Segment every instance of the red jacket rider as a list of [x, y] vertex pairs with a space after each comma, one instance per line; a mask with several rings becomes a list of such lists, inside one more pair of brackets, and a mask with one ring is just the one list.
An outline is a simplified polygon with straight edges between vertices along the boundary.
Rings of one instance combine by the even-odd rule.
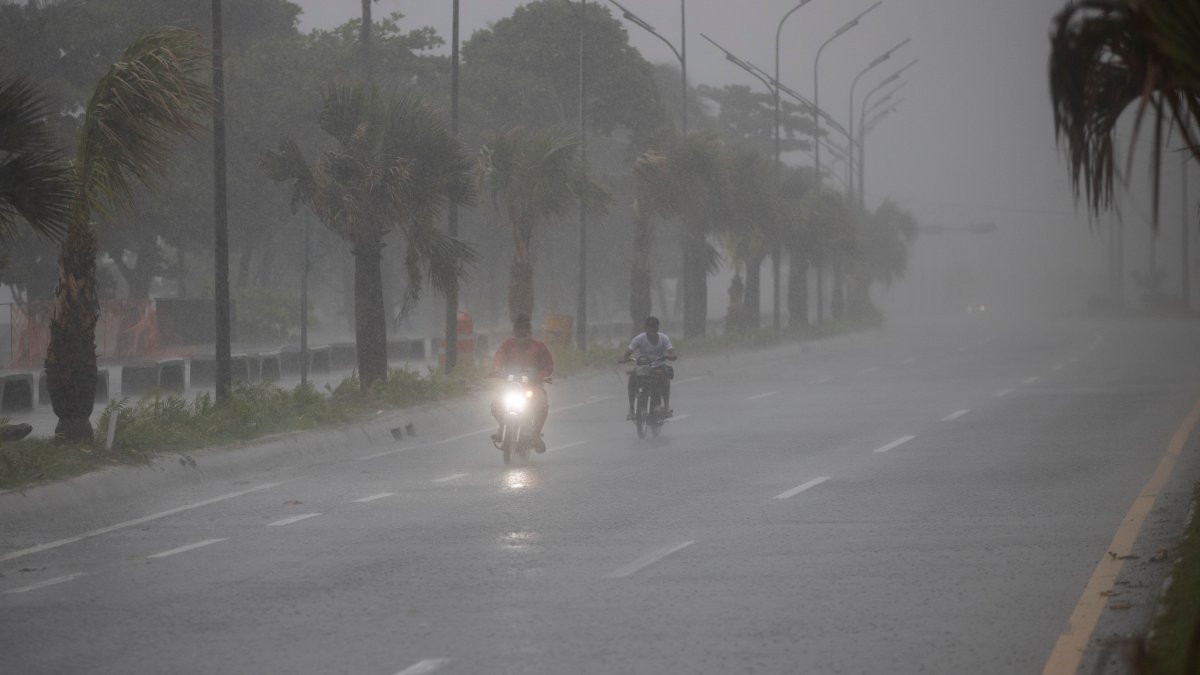
[[[548, 380], [553, 372], [553, 358], [547, 346], [542, 342], [532, 338], [530, 318], [526, 315], [520, 314], [514, 319], [513, 328], [514, 335], [506, 339], [501, 343], [494, 356], [491, 377], [500, 376], [505, 370], [514, 369], [536, 371], [538, 377], [536, 390], [538, 401], [534, 418], [534, 426], [539, 438], [535, 449], [539, 452], [545, 452], [545, 446], [540, 437], [548, 414], [548, 402], [542, 383]], [[494, 418], [502, 425], [499, 401], [493, 400], [491, 410]], [[499, 432], [492, 438], [499, 439]]]

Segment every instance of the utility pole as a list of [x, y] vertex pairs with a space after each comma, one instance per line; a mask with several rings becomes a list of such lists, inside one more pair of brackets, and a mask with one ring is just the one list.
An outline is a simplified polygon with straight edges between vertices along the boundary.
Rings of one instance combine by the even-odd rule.
[[214, 287], [215, 321], [215, 393], [217, 403], [226, 403], [230, 400], [231, 384], [231, 334], [230, 293], [228, 279], [228, 232], [226, 178], [226, 141], [224, 111], [223, 45], [222, 28], [221, 0], [212, 0], [211, 11], [213, 38], [212, 62], [214, 107], [213, 114], [214, 168]]
[[[446, 293], [445, 337], [445, 370], [449, 374], [457, 364], [457, 324], [458, 302], [458, 278], [453, 278]], [[452, 0], [452, 38], [451, 105], [451, 135], [457, 140], [459, 131], [459, 0]], [[448, 235], [453, 238], [458, 236], [458, 219], [457, 206], [452, 200], [448, 207]]]

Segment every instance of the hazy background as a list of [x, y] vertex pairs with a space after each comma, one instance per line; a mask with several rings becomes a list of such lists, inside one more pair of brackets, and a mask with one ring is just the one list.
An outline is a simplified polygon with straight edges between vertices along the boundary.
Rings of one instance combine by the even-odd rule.
[[[1107, 244], [1100, 232], [1090, 232], [1086, 216], [1074, 206], [1066, 169], [1055, 143], [1047, 83], [1048, 35], [1053, 15], [1063, 6], [1062, 0], [888, 0], [825, 49], [820, 62], [820, 106], [846, 125], [851, 81], [871, 60], [908, 36], [913, 40], [860, 80], [855, 92], [855, 116], [865, 93], [913, 58], [920, 62], [904, 74], [903, 103], [867, 136], [867, 208], [889, 196], [927, 225], [956, 226], [994, 221], [998, 229], [991, 235], [929, 235], [917, 240], [909, 277], [890, 291], [884, 304], [896, 308], [942, 309], [970, 302], [988, 303], [997, 310], [1018, 305], [1042, 312], [1075, 309], [1107, 287]], [[699, 35], [706, 33], [736, 55], [770, 72], [774, 62], [774, 38], [779, 19], [796, 4], [793, 0], [690, 0], [686, 3], [688, 76], [691, 84], [739, 84], [762, 90], [762, 84], [729, 62]], [[813, 92], [813, 63], [818, 47], [839, 27], [872, 4], [871, 0], [814, 0], [787, 19], [781, 39], [780, 81], [811, 99]], [[1164, 169], [1163, 235], [1158, 245], [1159, 263], [1167, 269], [1169, 290], [1178, 293], [1180, 205], [1178, 163], [1167, 158]], [[1146, 267], [1150, 201], [1143, 191], [1124, 200], [1127, 298], [1137, 300], [1128, 271]], [[449, 42], [452, 4], [447, 0], [383, 0], [374, 6], [376, 18], [400, 10], [411, 27], [431, 26]], [[361, 14], [358, 0], [298, 0], [303, 9], [302, 30], [333, 27]], [[627, 0], [623, 4], [679, 46], [681, 5], [674, 0]], [[461, 0], [461, 39], [512, 12], [519, 0]], [[650, 62], [678, 63], [667, 47], [651, 34], [625, 22], [632, 42]], [[1149, 154], [1144, 152], [1134, 159], [1135, 192], [1141, 187]], [[812, 163], [807, 155], [786, 158], [792, 163]], [[1096, 224], [1107, 232], [1107, 217]]]

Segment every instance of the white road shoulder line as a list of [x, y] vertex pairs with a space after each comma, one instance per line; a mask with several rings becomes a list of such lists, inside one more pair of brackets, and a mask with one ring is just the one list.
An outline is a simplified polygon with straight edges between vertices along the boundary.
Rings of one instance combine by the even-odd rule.
[[747, 400], [755, 400], [764, 398], [772, 396], [778, 393], [773, 391], [754, 395], [747, 397]]
[[800, 493], [824, 482], [830, 479], [832, 477], [824, 476], [820, 476], [796, 487], [779, 494], [774, 497], [776, 499], [788, 499]]
[[582, 445], [589, 442], [585, 440], [581, 440], [568, 443], [558, 446], [547, 449], [547, 452], [554, 452], [565, 449]]
[[678, 415], [674, 415], [667, 420], [669, 421], [678, 421], [686, 419], [692, 416], [689, 414], [686, 413]]
[[877, 453], [884, 453], [896, 448], [914, 439], [916, 436], [910, 435], [898, 439], [886, 445], [876, 449], [872, 452]]
[[449, 663], [450, 659], [446, 658], [425, 659], [396, 674], [399, 675], [427, 675], [436, 671]]
[[431, 482], [437, 483], [441, 483], [453, 481], [467, 476], [467, 473], [456, 473], [447, 476], [431, 480]]
[[709, 377], [706, 375], [696, 375], [698, 376], [693, 376], [676, 380], [672, 383], [676, 385], [697, 381]]
[[1010, 388], [1008, 389], [1003, 389], [993, 394], [994, 397], [1002, 397], [1006, 396], [1014, 391]]
[[1040, 376], [1032, 376], [1024, 379], [1023, 382], [1025, 384], [1032, 384], [1036, 382], [1040, 379]]
[[86, 576], [88, 573], [75, 573], [54, 578], [27, 586], [4, 591], [5, 594], [16, 594], [23, 593], [67, 582], [79, 577]]
[[0, 556], [0, 562], [6, 561], [73, 543], [86, 539], [129, 527], [138, 525], [189, 510], [274, 487], [283, 484], [278, 482], [256, 486], [249, 489], [223, 495], [199, 502], [178, 507], [146, 516], [89, 531], [77, 536], [59, 540], [16, 551]]
[[214, 539], [210, 539], [186, 545], [158, 553], [146, 556], [148, 559], [163, 558], [189, 551], [227, 540], [227, 538], [218, 538]]
[[970, 412], [970, 409], [961, 409], [957, 411], [948, 415], [940, 420], [943, 422], [948, 422], [953, 421], [965, 415]]
[[353, 499], [354, 503], [366, 503], [398, 494], [394, 492], [383, 492], [358, 499], [354, 500]]
[[268, 526], [284, 526], [322, 515], [321, 513], [311, 513], [307, 514], [303, 514], [282, 519], [268, 524]]
[[604, 577], [607, 579], [617, 579], [627, 577], [649, 566], [682, 549], [695, 543], [694, 540], [679, 543], [650, 553], [634, 561], [615, 570]]

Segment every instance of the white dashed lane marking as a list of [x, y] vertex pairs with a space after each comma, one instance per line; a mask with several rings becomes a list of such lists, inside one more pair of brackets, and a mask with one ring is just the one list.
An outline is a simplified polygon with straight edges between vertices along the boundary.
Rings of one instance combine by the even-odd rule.
[[1032, 384], [1038, 381], [1041, 378], [1038, 376], [1032, 376], [1024, 379], [1023, 382], [1025, 384]]
[[948, 422], [953, 421], [957, 419], [970, 412], [970, 409], [962, 409], [948, 415], [941, 420], [943, 422]]
[[547, 452], [554, 452], [565, 449], [582, 445], [587, 443], [588, 441], [581, 440], [579, 441], [571, 442], [558, 446], [547, 449]]
[[35, 590], [67, 582], [86, 575], [86, 573], [76, 573], [54, 578], [27, 586], [4, 591], [5, 594], [15, 594], [24, 593]]
[[879, 453], [884, 453], [896, 448], [914, 439], [916, 436], [909, 435], [898, 439], [886, 445], [876, 449], [872, 452]]
[[123, 522], [89, 531], [77, 536], [59, 540], [16, 551], [0, 556], [0, 562], [6, 561], [73, 543], [86, 539], [129, 527], [138, 525], [185, 511], [216, 503], [236, 497], [271, 488], [283, 484], [277, 482], [257, 486], [249, 489], [227, 494], [160, 512], [132, 520]]
[[428, 675], [438, 670], [449, 663], [450, 659], [446, 658], [425, 659], [396, 674], [399, 675]]
[[303, 514], [282, 519], [268, 524], [268, 526], [276, 527], [289, 525], [298, 522], [322, 515], [321, 513], [311, 513], [307, 514]]
[[604, 577], [607, 579], [616, 579], [628, 577], [637, 572], [648, 567], [672, 554], [695, 543], [694, 541], [685, 541], [665, 548], [654, 551], [631, 562], [615, 570]]
[[833, 381], [834, 377], [826, 377], [810, 382], [810, 384], [823, 384], [828, 383]]
[[778, 393], [773, 391], [754, 395], [747, 397], [747, 400], [756, 400], [761, 399], [772, 396]]
[[448, 482], [456, 480], [467, 476], [467, 473], [456, 473], [450, 475], [432, 480], [431, 482], [440, 483]]
[[1002, 397], [1006, 396], [1012, 392], [1012, 389], [1003, 389], [992, 395], [995, 397]]
[[774, 497], [776, 499], [788, 499], [800, 493], [831, 479], [831, 477], [825, 476], [820, 476], [789, 490], [779, 494]]
[[215, 539], [210, 539], [186, 545], [147, 556], [150, 559], [163, 558], [204, 547], [226, 540], [228, 538], [217, 538]]
[[394, 492], [383, 492], [358, 499], [354, 500], [354, 503], [366, 503], [398, 494]]

